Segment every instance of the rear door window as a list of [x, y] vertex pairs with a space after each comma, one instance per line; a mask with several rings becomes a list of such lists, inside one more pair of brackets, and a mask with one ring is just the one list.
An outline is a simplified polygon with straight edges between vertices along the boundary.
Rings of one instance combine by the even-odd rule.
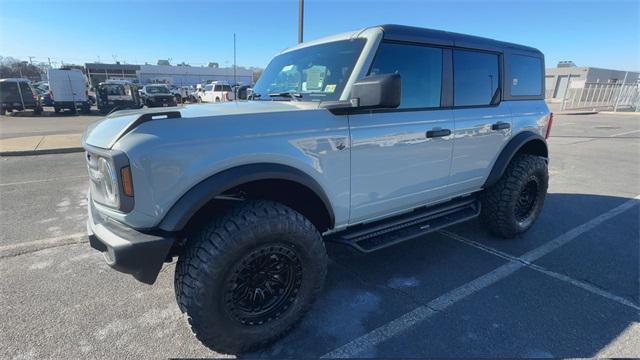
[[542, 95], [542, 63], [540, 58], [523, 55], [511, 55], [511, 79], [509, 79], [511, 86], [511, 96], [538, 96]]
[[33, 93], [31, 88], [30, 85], [24, 82], [21, 82], [20, 85], [20, 89], [21, 89], [24, 100], [33, 100]]
[[496, 93], [500, 83], [499, 72], [499, 57], [497, 54], [474, 51], [460, 50], [453, 50], [454, 76], [454, 106], [483, 106], [490, 105], [492, 99]]
[[369, 75], [394, 74], [401, 74], [401, 102], [399, 108], [431, 108], [440, 107], [442, 78], [442, 63], [443, 53], [442, 49], [425, 46], [393, 43], [382, 43]]
[[20, 101], [20, 96], [18, 92], [18, 87], [16, 82], [10, 81], [0, 82], [0, 96], [3, 101]]
[[222, 91], [222, 86], [220, 85], [215, 85], [214, 91], [217, 92]]

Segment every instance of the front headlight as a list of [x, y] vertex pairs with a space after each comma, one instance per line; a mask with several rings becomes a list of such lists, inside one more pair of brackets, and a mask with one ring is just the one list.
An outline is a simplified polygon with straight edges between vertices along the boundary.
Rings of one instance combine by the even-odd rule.
[[129, 212], [133, 210], [134, 206], [134, 194], [132, 173], [129, 161], [125, 153], [117, 150], [106, 151], [101, 149], [89, 149], [86, 154], [87, 167], [89, 172], [91, 197], [94, 202], [122, 212]]
[[116, 208], [120, 207], [119, 206], [118, 181], [116, 173], [113, 168], [111, 164], [107, 159], [100, 157], [98, 163], [98, 170], [100, 174], [100, 183], [99, 185], [101, 188], [103, 196], [103, 200], [106, 205]]

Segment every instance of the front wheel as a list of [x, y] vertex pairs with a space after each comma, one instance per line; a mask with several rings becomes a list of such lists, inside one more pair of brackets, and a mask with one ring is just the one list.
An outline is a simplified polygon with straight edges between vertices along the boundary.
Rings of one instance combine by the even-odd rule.
[[528, 230], [538, 218], [543, 206], [548, 186], [548, 171], [546, 162], [542, 157], [526, 154], [516, 156], [508, 166], [500, 180], [489, 188], [485, 190], [481, 197], [482, 204], [481, 217], [485, 226], [493, 233], [504, 238], [512, 238]]
[[176, 299], [194, 334], [203, 344], [215, 351], [226, 353], [236, 353], [254, 349], [272, 342], [286, 333], [298, 322], [311, 306], [322, 287], [327, 269], [327, 255], [321, 235], [310, 221], [297, 212], [279, 203], [259, 200], [240, 203], [227, 213], [195, 233], [189, 240], [183, 253], [178, 259], [175, 275]]

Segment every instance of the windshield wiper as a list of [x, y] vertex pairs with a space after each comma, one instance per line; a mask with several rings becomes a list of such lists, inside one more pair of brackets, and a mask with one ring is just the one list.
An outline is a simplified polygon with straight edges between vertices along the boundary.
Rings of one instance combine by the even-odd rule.
[[303, 96], [302, 94], [295, 92], [277, 92], [275, 93], [269, 93], [268, 96], [273, 97], [288, 97], [292, 99], [293, 100], [299, 101]]

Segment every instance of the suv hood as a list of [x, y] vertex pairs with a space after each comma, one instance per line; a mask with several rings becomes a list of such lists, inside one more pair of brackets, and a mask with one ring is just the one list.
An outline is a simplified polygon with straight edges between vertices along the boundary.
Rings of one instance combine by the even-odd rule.
[[[136, 110], [125, 110], [114, 112], [102, 120], [88, 126], [82, 138], [83, 144], [106, 149], [110, 149], [120, 138], [140, 124], [139, 118], [146, 114], [156, 114], [159, 118], [168, 113], [179, 113], [180, 117], [176, 117], [171, 121], [182, 121], [186, 118], [213, 117], [229, 115], [242, 115], [256, 113], [296, 111], [308, 109], [318, 109], [318, 103], [314, 102], [279, 101], [265, 101], [247, 101], [229, 102], [214, 104], [196, 104], [177, 107]], [[143, 121], [153, 121], [153, 119]]]

